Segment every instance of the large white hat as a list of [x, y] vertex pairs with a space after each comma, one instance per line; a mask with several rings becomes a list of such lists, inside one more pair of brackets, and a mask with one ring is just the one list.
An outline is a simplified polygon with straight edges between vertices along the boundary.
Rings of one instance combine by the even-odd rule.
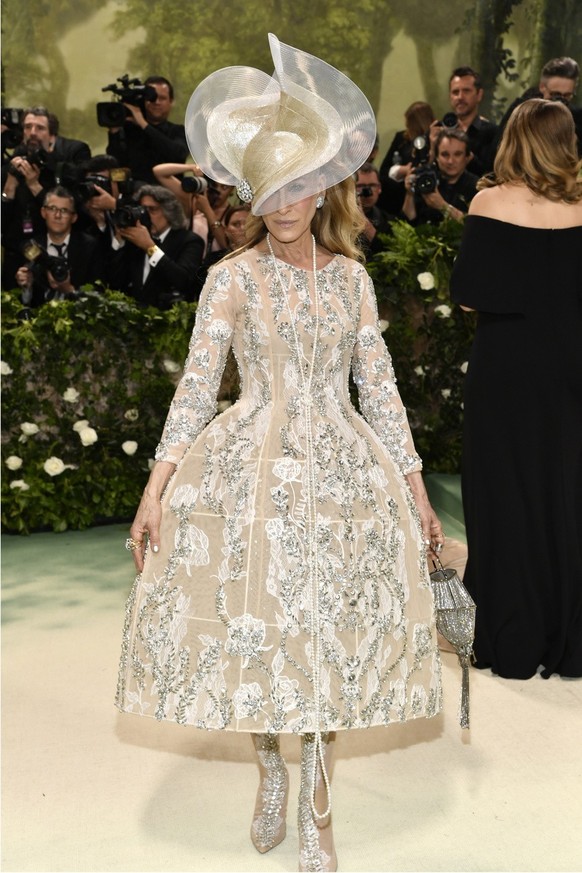
[[203, 80], [192, 94], [187, 108], [185, 123], [187, 140], [193, 157], [206, 175], [217, 182], [236, 186], [241, 199], [252, 202], [252, 212], [257, 215], [269, 213], [334, 185], [351, 175], [368, 159], [374, 145], [376, 130], [374, 113], [365, 95], [349, 78], [325, 62], [309, 54], [282, 43], [272, 34], [268, 34], [275, 70], [272, 76], [252, 67], [235, 66], [219, 69]]

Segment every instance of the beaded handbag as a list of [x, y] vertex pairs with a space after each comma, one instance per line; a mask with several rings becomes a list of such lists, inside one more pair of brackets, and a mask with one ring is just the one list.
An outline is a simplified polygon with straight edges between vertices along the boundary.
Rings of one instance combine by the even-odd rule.
[[432, 558], [435, 569], [430, 576], [435, 605], [437, 630], [455, 648], [462, 670], [462, 680], [459, 716], [461, 728], [469, 728], [469, 669], [475, 630], [476, 605], [454, 569], [445, 569], [437, 555], [433, 553]]

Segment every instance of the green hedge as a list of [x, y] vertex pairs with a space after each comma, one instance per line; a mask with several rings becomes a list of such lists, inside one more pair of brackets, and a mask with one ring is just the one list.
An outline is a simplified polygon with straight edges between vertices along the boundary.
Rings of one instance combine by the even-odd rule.
[[22, 320], [22, 307], [12, 294], [4, 294], [2, 338], [3, 435], [2, 522], [5, 531], [24, 533], [47, 527], [59, 532], [68, 528], [81, 529], [108, 519], [132, 517], [149, 473], [149, 467], [186, 353], [196, 307], [182, 302], [169, 312], [138, 308], [131, 299], [117, 292], [88, 292], [82, 302], [50, 303], [36, 310], [32, 319]]
[[[119, 293], [86, 291], [84, 301], [51, 303], [35, 311], [32, 319], [24, 319], [16, 294], [3, 293], [2, 359], [3, 429], [2, 525], [5, 532], [26, 533], [41, 529], [81, 529], [107, 520], [131, 518], [137, 507], [187, 349], [196, 307], [182, 302], [167, 312], [137, 307], [132, 300]], [[427, 471], [453, 473], [459, 471], [463, 372], [473, 332], [473, 318], [448, 304], [448, 279], [460, 237], [460, 225], [448, 220], [438, 227], [413, 229], [403, 222], [395, 225], [388, 252], [378, 255], [368, 266], [375, 280], [381, 318], [388, 322], [384, 334], [393, 358], [401, 394], [407, 407], [416, 444]], [[221, 399], [235, 399], [236, 381], [231, 360], [221, 391]], [[437, 286], [423, 290], [416, 276], [430, 272]]]

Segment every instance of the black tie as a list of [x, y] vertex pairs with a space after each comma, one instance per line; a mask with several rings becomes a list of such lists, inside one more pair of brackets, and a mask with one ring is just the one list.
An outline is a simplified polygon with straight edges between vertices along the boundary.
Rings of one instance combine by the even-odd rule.
[[58, 256], [58, 257], [63, 258], [64, 258], [64, 249], [66, 248], [66, 244], [58, 244], [52, 243], [53, 248], [57, 250]]

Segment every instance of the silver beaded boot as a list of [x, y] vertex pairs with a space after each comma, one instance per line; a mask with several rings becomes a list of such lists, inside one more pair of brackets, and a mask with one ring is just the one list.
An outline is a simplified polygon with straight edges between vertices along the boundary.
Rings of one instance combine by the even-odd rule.
[[252, 733], [251, 736], [259, 759], [260, 781], [251, 829], [251, 839], [256, 849], [261, 853], [265, 853], [283, 841], [286, 835], [286, 816], [289, 780], [285, 762], [280, 753], [279, 737], [277, 735]]
[[[330, 812], [323, 819], [316, 820], [313, 810], [313, 801], [317, 804], [326, 802], [325, 798], [329, 798], [329, 786], [322, 776], [321, 764], [316, 759], [318, 753], [315, 734], [303, 734], [301, 738], [301, 776], [298, 815], [299, 843], [299, 871], [337, 871], [337, 859], [333, 841], [333, 836]], [[325, 758], [326, 770], [331, 762], [331, 748], [330, 741], [336, 734], [322, 734], [321, 739], [325, 747]], [[313, 773], [317, 773], [314, 787]]]

